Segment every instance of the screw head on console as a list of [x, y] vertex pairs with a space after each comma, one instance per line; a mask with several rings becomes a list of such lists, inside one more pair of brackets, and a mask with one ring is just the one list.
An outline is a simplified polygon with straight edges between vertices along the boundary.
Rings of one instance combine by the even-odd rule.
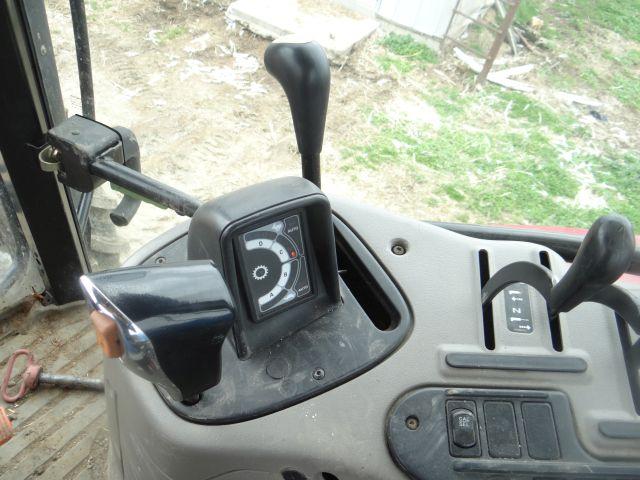
[[406, 252], [406, 248], [402, 245], [398, 244], [394, 244], [391, 249], [393, 254], [398, 255], [404, 255]]
[[315, 380], [322, 380], [325, 376], [325, 370], [319, 367], [314, 370], [313, 375], [312, 375]]
[[406, 418], [405, 423], [406, 427], [410, 430], [416, 430], [419, 426], [420, 422], [419, 422], [418, 418], [412, 415]]

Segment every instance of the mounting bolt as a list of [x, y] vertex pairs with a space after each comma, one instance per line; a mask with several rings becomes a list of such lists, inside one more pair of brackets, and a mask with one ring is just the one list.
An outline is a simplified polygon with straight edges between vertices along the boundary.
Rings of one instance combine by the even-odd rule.
[[325, 376], [325, 370], [319, 367], [314, 370], [312, 375], [315, 380], [322, 380]]
[[393, 254], [398, 255], [403, 255], [406, 253], [406, 249], [403, 245], [399, 244], [394, 244], [391, 249]]
[[156, 258], [155, 261], [156, 264], [162, 264], [166, 263], [166, 258], [162, 256], [160, 256]]
[[420, 423], [417, 417], [413, 416], [408, 416], [405, 422], [406, 427], [410, 430], [417, 430], [417, 427], [418, 429]]

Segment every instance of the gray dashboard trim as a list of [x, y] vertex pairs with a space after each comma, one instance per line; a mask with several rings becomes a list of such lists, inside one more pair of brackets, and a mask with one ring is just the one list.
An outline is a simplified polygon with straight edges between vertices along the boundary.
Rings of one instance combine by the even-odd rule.
[[605, 436], [610, 438], [629, 439], [640, 439], [640, 422], [624, 421], [603, 421], [598, 424], [599, 431]]
[[507, 355], [472, 353], [448, 353], [445, 358], [447, 365], [454, 368], [486, 369], [503, 370], [535, 371], [554, 372], [579, 373], [585, 372], [588, 367], [587, 363], [584, 359], [577, 357], [557, 357], [525, 355]]

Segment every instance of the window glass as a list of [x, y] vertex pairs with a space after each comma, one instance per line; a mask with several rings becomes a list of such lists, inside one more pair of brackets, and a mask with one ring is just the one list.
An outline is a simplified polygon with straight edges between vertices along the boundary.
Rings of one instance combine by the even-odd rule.
[[[330, 39], [335, 44], [346, 29], [342, 20], [375, 21], [375, 27], [349, 54], [333, 58], [330, 104], [322, 160], [324, 191], [419, 219], [472, 223], [554, 225], [586, 227], [600, 214], [616, 210], [640, 225], [640, 142], [636, 128], [640, 115], [640, 32], [633, 0], [622, 0], [614, 13], [603, 0], [589, 1], [592, 8], [582, 9], [578, 0], [559, 2], [524, 0], [516, 15], [515, 41], [518, 55], [513, 57], [508, 40], [502, 46], [492, 73], [515, 68], [501, 85], [489, 81], [476, 89], [474, 67], [493, 45], [494, 31], [456, 18], [449, 27], [452, 1], [416, 2], [347, 0], [332, 2], [292, 2], [334, 24]], [[121, 125], [134, 130], [141, 146], [143, 172], [205, 200], [250, 184], [285, 175], [299, 175], [300, 168], [288, 105], [280, 87], [264, 69], [262, 55], [269, 42], [232, 18], [228, 1], [184, 0], [145, 1], [87, 0], [86, 8], [91, 44], [97, 120], [112, 126]], [[128, 227], [115, 227], [108, 218], [121, 196], [104, 184], [95, 194], [91, 212], [91, 252], [94, 269], [117, 265], [140, 246], [184, 219], [145, 203]], [[73, 32], [68, 1], [46, 0], [67, 114], [81, 112]], [[486, 2], [469, 2], [471, 16], [498, 25], [501, 13], [485, 7]], [[447, 33], [466, 45], [465, 53], [456, 53], [450, 41], [441, 55], [441, 40]], [[298, 18], [298, 10], [279, 15], [288, 22]]]

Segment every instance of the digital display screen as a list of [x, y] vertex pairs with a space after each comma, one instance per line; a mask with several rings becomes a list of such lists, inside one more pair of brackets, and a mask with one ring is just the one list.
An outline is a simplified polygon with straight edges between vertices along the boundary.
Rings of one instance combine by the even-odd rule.
[[264, 316], [273, 310], [296, 301], [311, 294], [312, 290], [307, 259], [304, 246], [301, 218], [299, 214], [294, 214], [252, 230], [240, 236], [240, 248], [243, 266], [243, 274], [253, 305], [258, 317]]

